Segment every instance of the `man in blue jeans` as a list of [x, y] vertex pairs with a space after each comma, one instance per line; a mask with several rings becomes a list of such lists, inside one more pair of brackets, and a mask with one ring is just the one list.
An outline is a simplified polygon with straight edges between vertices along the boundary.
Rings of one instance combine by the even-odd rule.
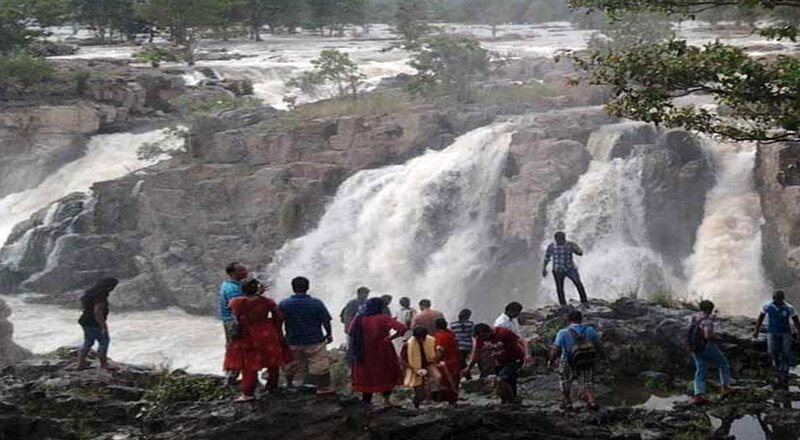
[[547, 266], [552, 258], [553, 263], [552, 270], [556, 285], [556, 288], [559, 302], [562, 306], [566, 304], [564, 285], [565, 278], [569, 278], [573, 283], [578, 291], [581, 303], [587, 303], [587, 296], [577, 268], [573, 260], [573, 254], [580, 256], [584, 255], [582, 249], [575, 243], [566, 240], [566, 234], [560, 231], [555, 234], [555, 242], [550, 244], [546, 251], [542, 273], [543, 277], [547, 277]]
[[712, 313], [715, 306], [711, 301], [705, 300], [699, 303], [700, 312], [692, 317], [692, 326], [699, 327], [702, 337], [702, 346], [692, 348], [692, 356], [696, 369], [694, 380], [694, 394], [691, 400], [691, 404], [701, 404], [706, 403], [706, 380], [709, 364], [717, 367], [719, 371], [719, 377], [721, 389], [720, 393], [723, 397], [729, 395], [732, 391], [730, 387], [730, 366], [728, 360], [718, 347], [716, 342], [719, 338], [715, 331]]
[[773, 301], [765, 303], [755, 325], [754, 338], [757, 338], [764, 319], [768, 316], [767, 335], [768, 352], [770, 353], [777, 376], [779, 389], [788, 387], [788, 378], [789, 370], [792, 364], [792, 336], [790, 320], [794, 322], [796, 328], [800, 329], [800, 322], [793, 306], [785, 300], [785, 295], [783, 291], [776, 291], [773, 295]]

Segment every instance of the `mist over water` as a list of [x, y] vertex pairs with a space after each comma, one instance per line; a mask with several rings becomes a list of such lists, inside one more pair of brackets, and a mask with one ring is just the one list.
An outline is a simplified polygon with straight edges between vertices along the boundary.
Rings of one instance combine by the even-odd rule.
[[[359, 172], [343, 183], [316, 229], [305, 236], [288, 243], [278, 252], [270, 271], [277, 286], [289, 286], [291, 278], [300, 274], [311, 278], [313, 293], [325, 300], [330, 309], [337, 312], [353, 297], [356, 288], [363, 285], [371, 288], [375, 294], [391, 294], [396, 299], [402, 296], [412, 297], [415, 302], [423, 298], [431, 298], [436, 308], [447, 312], [450, 317], [468, 301], [470, 283], [486, 270], [493, 238], [493, 227], [498, 220], [495, 211], [496, 198], [511, 137], [513, 124], [499, 123], [464, 134], [444, 151], [431, 151], [402, 165]], [[495, 298], [493, 302], [503, 302], [503, 298]]]

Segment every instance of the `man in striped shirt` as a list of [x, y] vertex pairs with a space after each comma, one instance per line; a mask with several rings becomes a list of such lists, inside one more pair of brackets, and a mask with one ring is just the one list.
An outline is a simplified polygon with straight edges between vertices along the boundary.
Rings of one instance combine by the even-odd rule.
[[[450, 323], [450, 329], [455, 335], [459, 350], [459, 354], [462, 366], [461, 369], [465, 368], [471, 354], [473, 347], [472, 330], [473, 332], [474, 323], [470, 320], [472, 312], [468, 309], [463, 309], [458, 316], [458, 321]], [[465, 378], [471, 379], [469, 373]]]

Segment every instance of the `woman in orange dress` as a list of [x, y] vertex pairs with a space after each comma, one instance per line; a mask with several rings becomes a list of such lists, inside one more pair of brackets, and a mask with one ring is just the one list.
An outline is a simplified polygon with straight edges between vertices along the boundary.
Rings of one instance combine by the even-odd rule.
[[407, 330], [405, 326], [390, 316], [383, 313], [385, 306], [384, 300], [380, 298], [370, 298], [363, 311], [356, 316], [350, 327], [350, 351], [349, 355], [352, 361], [352, 384], [355, 391], [362, 393], [362, 398], [365, 403], [370, 404], [374, 393], [382, 393], [385, 405], [389, 407], [391, 394], [394, 388], [402, 383], [403, 373], [392, 340], [403, 336]]
[[255, 391], [258, 384], [257, 373], [264, 368], [268, 369], [267, 389], [277, 389], [280, 367], [292, 361], [291, 354], [281, 332], [282, 316], [277, 304], [271, 299], [261, 296], [265, 289], [256, 279], [243, 282], [242, 289], [243, 297], [234, 298], [229, 305], [242, 331], [240, 337], [234, 340], [226, 352], [224, 366], [225, 370], [242, 370], [242, 395], [235, 401], [243, 402], [255, 399]]
[[438, 367], [442, 377], [440, 382], [441, 390], [441, 399], [453, 405], [457, 402], [459, 394], [459, 384], [461, 368], [461, 362], [458, 344], [454, 333], [449, 330], [445, 318], [439, 318], [434, 322], [437, 330], [435, 334], [436, 346], [439, 361]]

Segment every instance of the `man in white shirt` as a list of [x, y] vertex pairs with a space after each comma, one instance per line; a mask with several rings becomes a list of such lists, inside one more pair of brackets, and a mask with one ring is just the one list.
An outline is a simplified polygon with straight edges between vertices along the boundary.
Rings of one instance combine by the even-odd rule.
[[500, 315], [494, 322], [494, 327], [502, 327], [513, 331], [518, 336], [522, 337], [521, 330], [518, 322], [518, 318], [523, 309], [522, 305], [517, 302], [510, 302], [505, 308], [505, 312]]
[[505, 311], [494, 321], [494, 327], [499, 327], [506, 328], [512, 331], [524, 341], [525, 351], [525, 365], [528, 366], [532, 365], [533, 359], [530, 349], [530, 344], [528, 339], [523, 337], [518, 319], [524, 307], [518, 302], [511, 302], [505, 307]]

